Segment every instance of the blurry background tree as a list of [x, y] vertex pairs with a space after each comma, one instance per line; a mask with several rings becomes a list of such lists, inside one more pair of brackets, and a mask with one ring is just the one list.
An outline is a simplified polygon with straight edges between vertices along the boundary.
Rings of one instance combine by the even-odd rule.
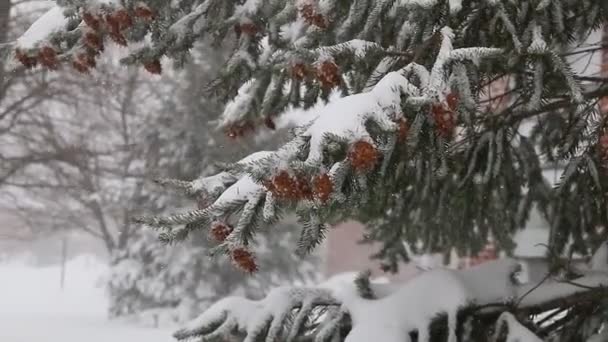
[[[161, 244], [154, 233], [143, 230], [132, 222], [133, 217], [144, 212], [164, 211], [166, 207], [197, 207], [196, 199], [186, 201], [159, 191], [151, 192], [154, 178], [160, 175], [188, 179], [217, 170], [213, 163], [238, 157], [260, 148], [260, 144], [224, 144], [226, 137], [208, 122], [222, 108], [206, 95], [205, 88], [219, 68], [224, 50], [199, 46], [182, 71], [169, 72], [157, 77], [139, 69], [120, 66], [115, 58], [122, 53], [118, 46], [108, 46], [108, 55], [97, 63], [97, 69], [90, 75], [81, 75], [68, 68], [56, 71], [19, 69], [10, 73], [5, 72], [4, 58], [0, 59], [0, 181], [0, 211], [18, 218], [19, 231], [6, 232], [12, 236], [51, 236], [77, 232], [87, 234], [101, 244], [113, 267], [106, 280], [110, 296], [110, 309], [113, 316], [138, 313], [144, 310], [179, 309], [179, 313], [170, 317], [187, 318], [218, 298], [235, 292], [260, 297], [268, 288], [285, 282], [306, 281], [314, 278], [315, 273], [310, 264], [295, 257], [288, 246], [294, 242], [293, 229], [277, 229], [277, 233], [265, 240], [266, 253], [259, 258], [266, 271], [253, 278], [247, 278], [223, 260], [210, 259], [205, 251], [209, 243], [207, 235], [195, 237], [184, 246], [175, 247]], [[40, 12], [30, 15], [24, 9], [40, 7], [38, 2], [31, 6], [24, 2], [12, 8], [10, 1], [1, 0], [0, 44], [16, 39], [9, 32], [22, 32]]]

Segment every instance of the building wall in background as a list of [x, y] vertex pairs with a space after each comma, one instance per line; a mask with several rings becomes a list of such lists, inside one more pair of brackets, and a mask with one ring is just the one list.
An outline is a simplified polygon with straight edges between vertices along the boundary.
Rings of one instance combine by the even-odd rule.
[[337, 225], [330, 230], [324, 246], [325, 250], [325, 264], [324, 276], [329, 277], [338, 274], [348, 272], [358, 272], [371, 269], [373, 277], [386, 277], [391, 279], [400, 280], [408, 279], [416, 275], [420, 271], [415, 264], [402, 264], [399, 273], [395, 275], [389, 274], [382, 271], [378, 260], [371, 260], [369, 257], [378, 251], [379, 244], [361, 244], [357, 242], [362, 239], [364, 232], [364, 225], [354, 221], [349, 221]]
[[[331, 276], [342, 272], [361, 271], [369, 268], [374, 276], [381, 276], [385, 275], [380, 269], [378, 261], [373, 261], [368, 258], [378, 250], [378, 245], [362, 245], [357, 243], [363, 236], [364, 228], [362, 224], [352, 221], [337, 225], [329, 232], [325, 245], [325, 276]], [[592, 55], [590, 60], [572, 60], [573, 69], [577, 72], [587, 75], [600, 75], [608, 76], [608, 49], [604, 49], [601, 53]], [[509, 86], [512, 80], [506, 76], [492, 83], [488, 88], [487, 97], [493, 100], [488, 105], [492, 111], [508, 105], [509, 99], [505, 97], [496, 97], [508, 90]], [[454, 265], [459, 268], [471, 267], [499, 257], [494, 245], [490, 242], [478, 255], [461, 257]], [[549, 225], [536, 210], [531, 214], [533, 218], [525, 230], [538, 231], [548, 240]], [[524, 262], [529, 262], [529, 272], [533, 275], [539, 274], [539, 270], [547, 268], [539, 259], [544, 250], [532, 255], [514, 255]], [[407, 265], [402, 265], [400, 273], [392, 278], [405, 279], [413, 277], [420, 271], [417, 266], [412, 263]], [[598, 30], [589, 37], [588, 42], [593, 43], [602, 38], [604, 44], [608, 46], [608, 26], [602, 30]], [[555, 170], [548, 170], [543, 172], [550, 182], [557, 181], [559, 172]], [[608, 97], [600, 103], [603, 112], [608, 114]], [[435, 265], [439, 263], [440, 257], [430, 257]], [[519, 234], [515, 239], [521, 239], [527, 234]], [[529, 241], [520, 241], [519, 245], [526, 245]]]

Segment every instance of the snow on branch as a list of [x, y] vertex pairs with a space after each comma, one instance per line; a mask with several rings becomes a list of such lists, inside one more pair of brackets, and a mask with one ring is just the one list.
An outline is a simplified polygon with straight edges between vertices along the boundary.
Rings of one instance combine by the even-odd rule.
[[[265, 332], [268, 341], [274, 341], [281, 330], [285, 321], [293, 309], [310, 310], [313, 306], [338, 304], [333, 298], [328, 290], [320, 288], [279, 287], [271, 291], [264, 299], [257, 301], [250, 300], [238, 297], [227, 297], [214, 304], [201, 315], [190, 322], [186, 326], [174, 333], [174, 337], [180, 340], [187, 339], [194, 336], [199, 336], [206, 340], [214, 338], [227, 336], [234, 331], [238, 331], [247, 335], [245, 341], [255, 341]], [[291, 329], [299, 329], [301, 326], [294, 325]]]
[[25, 49], [30, 49], [36, 47], [41, 42], [47, 40], [51, 34], [65, 30], [68, 20], [64, 14], [64, 9], [57, 5], [50, 9], [33, 23], [16, 41], [16, 48]]
[[[204, 196], [208, 205], [194, 211], [165, 218], [149, 218], [141, 221], [153, 226], [167, 228], [177, 225], [185, 225], [168, 235], [182, 238], [195, 229], [213, 226], [218, 221], [231, 232], [219, 240], [233, 246], [248, 243], [260, 222], [273, 223], [283, 208], [292, 208], [296, 204], [304, 225], [300, 247], [304, 251], [316, 246], [323, 235], [324, 220], [316, 208], [326, 204], [345, 205], [344, 184], [354, 184], [359, 190], [354, 199], [364, 202], [369, 194], [368, 175], [386, 172], [397, 139], [402, 139], [406, 128], [404, 108], [415, 111], [431, 106], [442, 109], [449, 91], [452, 66], [467, 60], [490, 57], [499, 53], [500, 49], [452, 49], [452, 30], [446, 27], [443, 31], [442, 48], [431, 71], [416, 63], [411, 63], [399, 70], [388, 73], [381, 78], [370, 91], [334, 99], [325, 105], [315, 106], [307, 111], [311, 121], [294, 131], [295, 137], [276, 151], [256, 153], [234, 164], [224, 172], [187, 183], [168, 181], [163, 182], [186, 188], [189, 193]], [[244, 84], [235, 100], [225, 108], [225, 117], [232, 117], [232, 113], [248, 108], [255, 97], [255, 82]]]
[[[608, 284], [608, 273], [597, 273], [591, 281], [586, 275], [576, 280], [578, 284], [594, 285], [590, 288], [569, 286], [556, 291], [558, 283], [541, 284], [534, 289], [535, 299], [519, 301], [520, 296], [529, 292], [529, 285], [516, 284], [515, 275], [520, 269], [519, 263], [511, 259], [501, 259], [464, 270], [436, 269], [428, 271], [402, 284], [380, 284], [372, 281], [369, 285], [375, 299], [363, 298], [355, 282], [355, 276], [333, 280], [314, 288], [283, 287], [271, 291], [265, 299], [256, 302], [240, 298], [229, 298], [218, 302], [174, 335], [181, 340], [193, 337], [228, 336], [234, 329], [246, 335], [245, 341], [253, 341], [265, 337], [266, 341], [285, 340], [280, 328], [291, 317], [296, 323], [283, 333], [291, 336], [286, 341], [291, 341], [294, 335], [293, 330], [303, 329], [304, 316], [313, 316], [317, 309], [325, 308], [329, 314], [323, 318], [324, 324], [309, 326], [316, 340], [323, 341], [335, 332], [342, 312], [350, 316], [352, 327], [345, 341], [352, 342], [379, 340], [386, 342], [397, 342], [410, 341], [410, 332], [417, 331], [419, 342], [428, 342], [430, 338], [430, 326], [441, 315], [447, 315], [448, 342], [457, 341], [457, 325], [464, 323], [458, 314], [465, 311], [473, 315], [495, 314], [495, 336], [506, 336], [507, 341], [541, 341], [534, 333], [520, 323], [515, 317], [520, 313], [527, 315], [532, 307], [542, 306], [542, 312], [554, 309], [559, 298], [564, 304], [569, 297], [600, 290]], [[594, 298], [605, 295], [605, 290]]]
[[495, 331], [494, 340], [498, 342], [500, 334], [504, 333], [505, 328], [507, 332], [505, 342], [542, 342], [542, 340], [529, 330], [520, 323], [512, 314], [508, 312], [504, 312], [497, 321]]

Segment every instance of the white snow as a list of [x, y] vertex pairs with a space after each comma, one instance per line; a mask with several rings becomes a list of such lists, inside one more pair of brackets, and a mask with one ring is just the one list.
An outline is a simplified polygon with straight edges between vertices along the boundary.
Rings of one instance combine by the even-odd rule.
[[396, 128], [396, 124], [390, 120], [389, 115], [397, 110], [401, 100], [400, 96], [402, 92], [411, 94], [415, 93], [406, 78], [398, 72], [391, 72], [384, 77], [370, 92], [357, 94], [345, 97], [329, 103], [317, 113], [317, 118], [303, 135], [310, 137], [310, 153], [308, 157], [309, 162], [314, 163], [321, 160], [324, 139], [326, 134], [331, 133], [346, 138], [351, 141], [364, 140], [371, 140], [365, 126], [366, 120], [372, 120], [385, 129]]
[[[514, 241], [516, 245], [513, 255], [517, 257], [527, 258], [534, 257], [544, 257], [547, 253], [547, 246], [549, 235], [549, 229], [546, 225], [545, 227], [532, 226], [517, 232], [514, 237]], [[534, 219], [539, 215], [534, 211], [532, 211], [530, 219], [530, 223], [534, 223]]]
[[239, 88], [238, 93], [233, 99], [232, 101], [227, 104], [221, 116], [222, 118], [220, 125], [222, 127], [229, 126], [229, 125], [242, 119], [242, 115], [246, 114], [251, 109], [252, 103], [255, 98], [255, 94], [258, 85], [257, 80], [253, 79], [246, 82]]
[[357, 57], [364, 57], [367, 50], [376, 49], [382, 49], [382, 46], [377, 43], [369, 41], [358, 39], [354, 39], [349, 41], [330, 46], [324, 46], [314, 50], [316, 52], [322, 56], [325, 55], [332, 55], [334, 51], [342, 51], [346, 50], [350, 51]]
[[[521, 306], [533, 306], [551, 300], [586, 291], [588, 287], [593, 287], [608, 286], [608, 274], [604, 272], [598, 272], [576, 279], [572, 283], [558, 282], [549, 282], [544, 284], [524, 297], [521, 302]], [[518, 293], [520, 297], [527, 293], [532, 288], [533, 288], [536, 284], [525, 284], [518, 289]]]
[[243, 177], [239, 179], [236, 183], [231, 186], [215, 201], [214, 206], [225, 204], [240, 200], [250, 200], [255, 199], [257, 195], [264, 191], [263, 186], [257, 183], [248, 175], [244, 175]]
[[590, 269], [595, 271], [608, 272], [608, 242], [603, 242], [594, 253], [590, 262]]
[[26, 32], [21, 37], [17, 39], [17, 47], [28, 49], [36, 47], [36, 45], [47, 38], [50, 34], [64, 29], [69, 20], [64, 16], [62, 7], [54, 6], [32, 24]]
[[56, 266], [38, 268], [27, 264], [21, 260], [0, 264], [0, 342], [32, 342], [36, 341], [57, 342], [131, 342], [135, 341], [158, 342], [169, 342], [174, 340], [170, 337], [170, 331], [136, 326], [131, 326], [118, 321], [109, 321], [107, 317], [107, 303], [104, 290], [98, 280], [105, 273], [107, 268], [104, 263], [93, 257], [83, 256], [74, 259], [67, 263], [65, 289], [60, 291], [60, 268]]
[[200, 178], [195, 180], [190, 183], [191, 192], [196, 193], [196, 192], [204, 190], [210, 193], [216, 192], [216, 189], [224, 189], [226, 184], [234, 180], [234, 176], [233, 176], [227, 172], [221, 172], [217, 174], [207, 177]]
[[281, 26], [280, 30], [280, 34], [281, 38], [295, 45], [297, 41], [305, 35], [308, 24], [300, 17], [296, 19], [296, 20]]
[[238, 161], [238, 164], [242, 164], [244, 165], [257, 162], [266, 158], [268, 158], [274, 155], [276, 153], [273, 151], [259, 151], [253, 153]]
[[497, 326], [507, 326], [508, 332], [505, 342], [542, 342], [542, 340], [526, 328], [520, 323], [517, 320], [512, 314], [508, 312], [504, 312], [499, 318], [497, 322]]
[[533, 27], [533, 39], [531, 44], [528, 50], [531, 53], [542, 53], [547, 49], [547, 45], [542, 35], [541, 27], [537, 25]]
[[264, 3], [260, 0], [247, 0], [246, 2], [236, 8], [234, 16], [237, 17], [244, 16], [255, 15], [263, 4]]
[[[372, 300], [361, 298], [353, 281], [356, 273], [346, 273], [332, 278], [316, 287], [283, 287], [272, 290], [267, 297], [259, 301], [231, 298], [218, 302], [209, 310], [178, 333], [182, 339], [201, 335], [218, 337], [235, 328], [247, 333], [247, 340], [254, 340], [268, 328], [269, 340], [273, 340], [286, 315], [293, 309], [301, 306], [305, 316], [315, 302], [324, 305], [342, 304], [339, 308], [350, 315], [353, 325], [345, 340], [347, 342], [360, 342], [374, 340], [386, 342], [411, 342], [409, 331], [418, 330], [418, 341], [429, 342], [429, 324], [439, 314], [447, 314], [449, 333], [448, 342], [455, 342], [456, 314], [461, 308], [469, 304], [481, 305], [519, 300], [519, 305], [523, 307], [536, 305], [584, 291], [589, 287], [607, 286], [608, 282], [608, 273], [600, 269], [608, 264], [607, 260], [583, 277], [575, 280], [578, 285], [552, 281], [533, 288], [536, 284], [518, 284], [513, 280], [520, 267], [519, 263], [512, 259], [499, 259], [465, 270], [436, 269], [422, 274], [407, 282], [400, 284], [382, 284], [372, 280], [371, 286], [378, 299]], [[541, 341], [508, 313], [501, 316], [497, 324], [506, 326], [509, 332], [507, 342]], [[599, 265], [608, 247], [598, 249], [595, 255]], [[328, 324], [341, 316], [330, 314], [322, 320]], [[220, 328], [212, 328], [220, 323]], [[321, 329], [319, 334], [327, 333]]]

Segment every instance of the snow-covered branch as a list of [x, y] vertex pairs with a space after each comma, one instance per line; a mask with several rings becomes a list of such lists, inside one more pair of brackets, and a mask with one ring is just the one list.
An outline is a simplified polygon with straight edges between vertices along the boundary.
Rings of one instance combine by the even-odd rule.
[[[469, 320], [460, 313], [465, 312], [469, 315], [490, 315], [496, 319], [495, 338], [506, 332], [507, 341], [542, 341], [514, 317], [518, 315], [527, 316], [593, 301], [605, 296], [608, 283], [608, 273], [595, 269], [590, 269], [587, 274], [569, 283], [553, 281], [541, 284], [517, 284], [515, 275], [520, 269], [519, 262], [509, 259], [502, 259], [464, 270], [439, 269], [428, 271], [398, 286], [371, 282], [371, 290], [379, 295], [374, 299], [363, 298], [352, 278], [332, 280], [315, 288], [279, 288], [270, 292], [264, 300], [254, 301], [241, 298], [228, 298], [217, 303], [174, 335], [180, 340], [192, 337], [228, 336], [235, 330], [247, 335], [245, 341], [253, 341], [263, 336], [268, 341], [280, 340], [281, 333], [293, 336], [291, 331], [278, 331], [289, 316], [297, 322], [291, 329], [302, 330], [302, 316], [310, 315], [322, 308], [339, 307], [339, 310], [330, 310], [334, 315], [341, 311], [350, 316], [352, 327], [345, 341], [360, 342], [379, 339], [385, 342], [397, 342], [410, 341], [410, 333], [417, 332], [419, 341], [424, 342], [430, 341], [431, 327], [440, 315], [447, 315], [448, 341], [456, 341], [458, 327]], [[330, 334], [313, 324], [307, 328], [312, 329], [314, 334], [323, 334], [322, 338], [317, 335], [316, 341], [324, 341], [336, 332], [337, 323]], [[338, 317], [329, 315], [319, 318], [326, 322]]]

